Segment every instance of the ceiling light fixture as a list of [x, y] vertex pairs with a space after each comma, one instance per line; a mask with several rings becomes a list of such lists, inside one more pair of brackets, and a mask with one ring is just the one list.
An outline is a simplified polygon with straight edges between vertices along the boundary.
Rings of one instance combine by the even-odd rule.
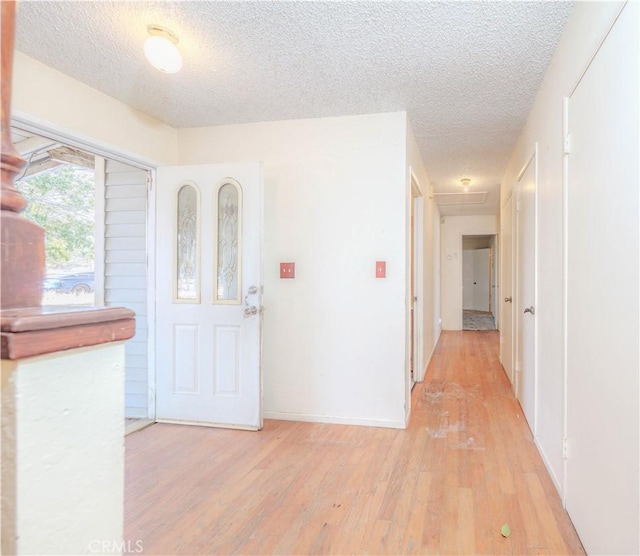
[[182, 68], [182, 57], [177, 47], [178, 39], [176, 35], [167, 29], [158, 25], [148, 25], [147, 29], [150, 35], [146, 40], [144, 44], [144, 52], [147, 59], [155, 68], [164, 73], [176, 73]]
[[461, 183], [465, 192], [468, 192], [470, 188], [471, 179], [467, 178], [463, 178], [462, 180], [461, 178]]

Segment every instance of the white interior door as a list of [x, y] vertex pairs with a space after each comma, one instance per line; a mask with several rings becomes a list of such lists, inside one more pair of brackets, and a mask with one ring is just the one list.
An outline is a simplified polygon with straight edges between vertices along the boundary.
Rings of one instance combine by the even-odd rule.
[[536, 168], [536, 156], [534, 155], [518, 181], [517, 224], [517, 235], [518, 273], [516, 302], [517, 338], [516, 393], [531, 430], [535, 432], [535, 272], [535, 235], [536, 231], [535, 216]]
[[473, 251], [473, 255], [474, 261], [473, 265], [474, 271], [474, 288], [473, 292], [474, 300], [474, 309], [479, 311], [490, 312], [490, 249], [477, 249]]
[[501, 244], [502, 248], [500, 289], [502, 301], [502, 311], [500, 328], [501, 338], [501, 362], [510, 381], [514, 386], [514, 369], [513, 365], [514, 349], [513, 302], [513, 200], [513, 195], [510, 195], [501, 212]]
[[261, 260], [262, 212], [262, 176], [260, 163], [163, 167], [157, 170], [156, 290], [157, 308], [157, 420], [186, 422], [249, 429], [262, 428], [261, 391], [261, 308], [262, 277]]
[[588, 554], [640, 554], [639, 448], [640, 428], [639, 376], [640, 362], [639, 286], [640, 281], [639, 240], [639, 160], [640, 32], [639, 3], [628, 2], [568, 102], [569, 144], [567, 183], [566, 304], [567, 419], [566, 507]]
[[499, 266], [498, 261], [499, 257], [498, 236], [493, 236], [492, 238], [490, 252], [490, 275], [491, 279], [490, 288], [490, 303], [491, 311], [494, 316], [496, 328], [499, 328], [500, 318], [499, 308], [500, 308], [498, 301], [499, 276], [498, 272]]
[[474, 310], [474, 278], [475, 274], [474, 263], [474, 250], [463, 250], [463, 310]]

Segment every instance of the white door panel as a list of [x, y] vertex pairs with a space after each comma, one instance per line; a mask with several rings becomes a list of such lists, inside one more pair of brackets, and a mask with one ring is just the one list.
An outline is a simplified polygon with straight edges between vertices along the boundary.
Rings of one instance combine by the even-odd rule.
[[566, 507], [588, 554], [640, 554], [639, 445], [640, 430], [639, 387], [640, 352], [639, 295], [640, 272], [639, 249], [639, 126], [640, 68], [639, 6], [637, 2], [628, 2], [568, 101], [568, 127], [570, 146], [567, 164], [566, 318], [567, 405]]
[[516, 394], [531, 429], [535, 434], [535, 406], [536, 402], [535, 381], [535, 249], [536, 220], [535, 207], [537, 156], [534, 155], [518, 181], [517, 224], [517, 249], [518, 273], [515, 315], [517, 320], [517, 359]]
[[474, 265], [474, 288], [473, 293], [474, 299], [473, 304], [473, 308], [479, 311], [490, 312], [490, 249], [478, 249], [473, 251]]
[[163, 167], [157, 171], [157, 335], [157, 419], [252, 429], [262, 428], [261, 394], [262, 388], [260, 357], [261, 335], [261, 311], [262, 173], [259, 163]]
[[507, 375], [512, 384], [515, 384], [513, 360], [514, 356], [513, 296], [513, 196], [511, 194], [501, 213], [501, 243], [502, 247], [501, 270], [501, 297], [499, 301], [502, 305], [502, 311], [500, 328], [501, 334], [501, 361]]
[[474, 277], [475, 273], [474, 266], [474, 258], [472, 250], [463, 250], [463, 310], [474, 310]]

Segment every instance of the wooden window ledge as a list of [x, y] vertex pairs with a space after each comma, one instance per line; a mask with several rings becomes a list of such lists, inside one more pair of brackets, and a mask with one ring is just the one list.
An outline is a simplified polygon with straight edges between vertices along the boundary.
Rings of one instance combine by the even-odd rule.
[[0, 310], [1, 359], [15, 360], [77, 348], [130, 339], [135, 333], [135, 313], [128, 308], [105, 307], [41, 306], [34, 307]]

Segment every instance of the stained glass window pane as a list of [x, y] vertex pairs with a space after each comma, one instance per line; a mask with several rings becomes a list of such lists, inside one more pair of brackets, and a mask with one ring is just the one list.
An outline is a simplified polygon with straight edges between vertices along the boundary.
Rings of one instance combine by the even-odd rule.
[[177, 299], [198, 299], [199, 282], [197, 262], [198, 247], [197, 242], [197, 216], [198, 212], [197, 201], [197, 194], [193, 186], [185, 185], [178, 191], [177, 238]]
[[239, 231], [239, 190], [232, 184], [225, 184], [220, 189], [218, 195], [218, 207], [217, 286], [217, 299], [223, 301], [239, 301], [238, 249]]

